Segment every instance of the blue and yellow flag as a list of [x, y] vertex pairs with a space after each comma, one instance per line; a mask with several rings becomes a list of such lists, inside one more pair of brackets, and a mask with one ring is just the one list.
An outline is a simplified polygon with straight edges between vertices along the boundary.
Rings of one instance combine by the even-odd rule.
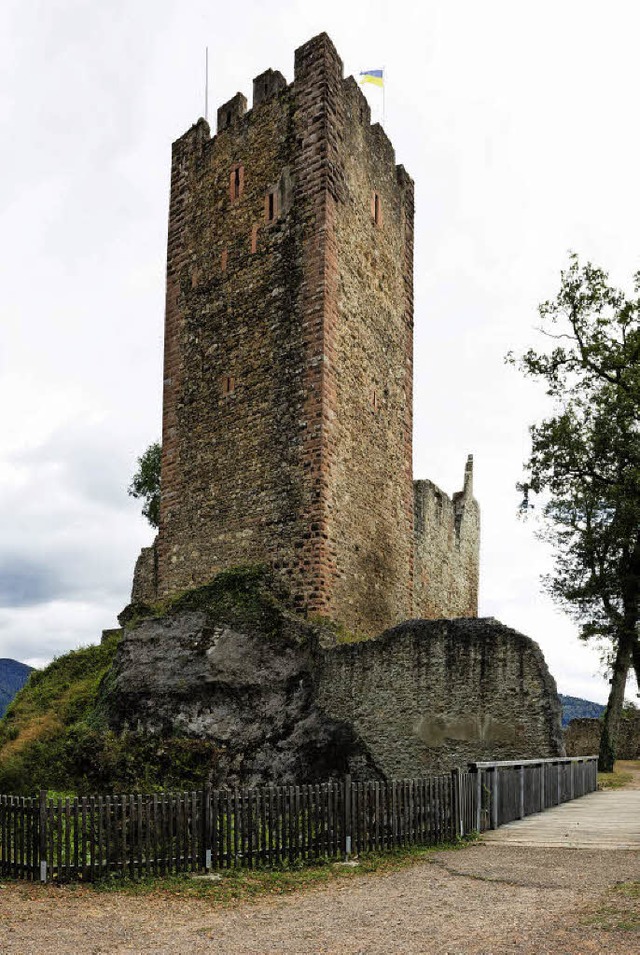
[[360, 84], [371, 83], [382, 88], [384, 84], [383, 69], [376, 69], [374, 70], [364, 71], [360, 72], [361, 79]]

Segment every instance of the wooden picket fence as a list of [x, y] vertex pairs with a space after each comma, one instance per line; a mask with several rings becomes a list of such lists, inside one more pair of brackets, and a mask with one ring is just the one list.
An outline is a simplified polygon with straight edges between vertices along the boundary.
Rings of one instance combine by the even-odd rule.
[[[436, 845], [513, 818], [517, 790], [518, 815], [523, 806], [519, 782], [529, 779], [534, 787], [542, 780], [545, 799], [537, 803], [554, 804], [547, 769], [540, 776], [539, 762], [522, 774], [523, 764], [477, 764], [472, 771], [385, 782], [355, 782], [348, 776], [338, 782], [314, 785], [206, 790], [201, 791], [52, 799], [44, 792], [33, 798], [0, 796], [0, 876], [43, 881], [97, 881], [111, 876], [137, 878], [243, 867], [277, 867], [298, 862], [346, 857], [350, 855], [414, 845]], [[573, 788], [559, 791], [569, 798], [589, 790], [594, 778], [593, 763], [587, 771], [571, 769]]]
[[[465, 774], [456, 773], [419, 779], [379, 783], [345, 780], [320, 785], [227, 789], [184, 792], [49, 799], [44, 791], [38, 798], [0, 796], [0, 875], [34, 880], [95, 881], [112, 875], [134, 878], [240, 867], [269, 867], [417, 844], [427, 845], [454, 840], [463, 827], [456, 795]], [[466, 823], [470, 831], [473, 816], [470, 812]]]

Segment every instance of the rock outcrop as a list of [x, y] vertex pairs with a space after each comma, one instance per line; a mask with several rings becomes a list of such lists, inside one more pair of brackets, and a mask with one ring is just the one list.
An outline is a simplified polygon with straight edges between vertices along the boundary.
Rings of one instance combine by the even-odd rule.
[[373, 639], [353, 643], [322, 622], [314, 623], [287, 611], [272, 589], [272, 581], [260, 569], [222, 573], [211, 585], [188, 593], [163, 608], [130, 607], [123, 616], [124, 632], [105, 691], [105, 703], [113, 728], [213, 741], [220, 756], [212, 772], [212, 783], [309, 782], [350, 772], [360, 778], [413, 776], [447, 769], [474, 759], [521, 758], [563, 753], [559, 708], [554, 681], [535, 642], [491, 619], [469, 620], [410, 621]]

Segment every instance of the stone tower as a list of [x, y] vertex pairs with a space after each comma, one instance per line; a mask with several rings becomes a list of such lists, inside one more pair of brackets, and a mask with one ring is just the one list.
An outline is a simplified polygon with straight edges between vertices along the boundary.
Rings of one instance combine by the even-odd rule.
[[[439, 489], [423, 481], [417, 506], [412, 474], [413, 184], [380, 125], [371, 125], [369, 105], [352, 77], [344, 79], [341, 61], [329, 37], [323, 33], [296, 50], [293, 83], [271, 69], [254, 79], [252, 110], [241, 92], [218, 109], [216, 135], [202, 119], [173, 145], [167, 267], [161, 521], [157, 543], [141, 555], [134, 582], [134, 599], [161, 597], [208, 582], [217, 572], [237, 565], [267, 563], [286, 584], [295, 609], [333, 619], [356, 632], [375, 633], [419, 613], [448, 616], [450, 581], [437, 580], [430, 594], [429, 541], [460, 552], [464, 510], [475, 528], [475, 584], [467, 579], [457, 615], [475, 615], [477, 608], [477, 506], [469, 493], [449, 513], [427, 505]], [[451, 553], [449, 571], [469, 577], [468, 564]], [[416, 606], [416, 560], [420, 573]]]

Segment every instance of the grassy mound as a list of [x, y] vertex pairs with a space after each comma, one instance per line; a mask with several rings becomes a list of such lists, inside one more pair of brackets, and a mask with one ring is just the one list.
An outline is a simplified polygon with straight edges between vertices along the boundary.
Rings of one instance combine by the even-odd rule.
[[194, 788], [202, 785], [215, 754], [207, 742], [187, 739], [158, 739], [131, 732], [116, 734], [107, 725], [102, 706], [101, 688], [109, 673], [120, 637], [120, 631], [112, 631], [100, 645], [81, 648], [59, 657], [43, 670], [34, 672], [14, 700], [0, 724], [0, 793], [31, 795], [42, 788], [59, 793], [85, 795], [97, 792]]
[[[88, 795], [94, 793], [195, 789], [217, 778], [216, 768], [221, 751], [211, 741], [182, 737], [158, 737], [128, 729], [118, 733], [111, 728], [109, 691], [111, 684], [111, 670], [122, 631], [107, 631], [101, 644], [78, 649], [58, 658], [42, 671], [34, 671], [0, 722], [0, 793], [31, 795], [42, 789], [67, 794]], [[261, 565], [235, 568], [217, 575], [211, 583], [153, 606], [131, 605], [120, 615], [120, 622], [130, 630], [148, 618], [169, 616], [190, 611], [206, 610], [217, 622], [268, 636], [278, 634], [294, 617], [285, 610], [285, 600], [268, 572]]]

